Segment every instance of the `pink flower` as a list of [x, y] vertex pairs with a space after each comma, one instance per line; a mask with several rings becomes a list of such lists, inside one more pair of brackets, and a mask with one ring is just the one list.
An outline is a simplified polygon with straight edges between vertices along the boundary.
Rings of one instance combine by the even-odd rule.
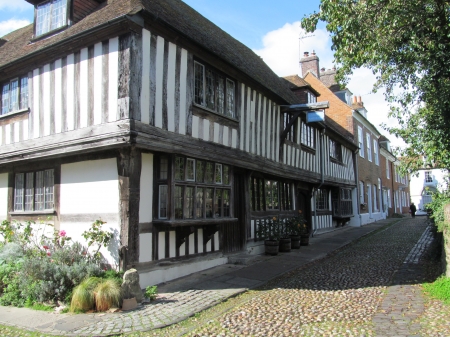
[[44, 249], [47, 250], [50, 248], [47, 246], [43, 246]]
[[47, 252], [47, 256], [51, 256], [51, 253], [49, 252]]
[[61, 237], [65, 237], [66, 235], [66, 231], [63, 230], [59, 232], [59, 234]]

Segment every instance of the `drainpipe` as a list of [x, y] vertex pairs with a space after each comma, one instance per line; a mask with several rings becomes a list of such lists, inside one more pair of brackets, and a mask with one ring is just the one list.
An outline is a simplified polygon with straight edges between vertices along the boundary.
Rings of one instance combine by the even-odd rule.
[[[318, 187], [314, 189], [314, 218], [316, 219], [317, 215], [316, 204], [316, 200], [317, 190], [321, 188], [324, 184], [324, 167], [325, 163], [324, 162], [325, 160], [324, 155], [325, 157], [324, 144], [324, 137], [325, 129], [321, 129], [323, 130], [320, 133], [320, 138], [319, 142], [320, 146], [319, 145], [320, 156], [320, 160], [321, 178], [321, 182]], [[315, 236], [314, 235], [317, 231], [317, 229], [313, 231], [312, 236], [313, 237]]]

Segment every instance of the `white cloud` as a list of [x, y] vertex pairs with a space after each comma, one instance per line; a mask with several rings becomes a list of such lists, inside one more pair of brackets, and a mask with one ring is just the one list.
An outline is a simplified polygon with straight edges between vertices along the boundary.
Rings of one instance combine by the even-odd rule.
[[33, 8], [33, 6], [25, 1], [21, 0], [0, 0], [0, 9], [17, 10], [28, 10], [32, 8]]
[[10, 32], [30, 24], [30, 21], [26, 20], [21, 20], [11, 19], [9, 20], [0, 22], [0, 37], [4, 36], [5, 35]]
[[[300, 28], [300, 21], [292, 23], [287, 23], [282, 27], [266, 34], [263, 38], [263, 48], [253, 51], [257, 54], [266, 62], [277, 75], [282, 76], [297, 74], [301, 75], [299, 60], [304, 51], [310, 52], [315, 51], [320, 60], [320, 67], [329, 69], [332, 68], [334, 58], [331, 49], [331, 40], [328, 33], [325, 29], [318, 29], [314, 33], [305, 35]], [[382, 89], [376, 93], [372, 93], [372, 87], [375, 82], [375, 77], [369, 69], [357, 69], [353, 74], [348, 85], [349, 90], [356, 96], [361, 96], [365, 106], [368, 111], [368, 119], [379, 131], [390, 139], [394, 146], [400, 146], [401, 142], [397, 140], [394, 136], [388, 134], [381, 126], [382, 123], [393, 126], [397, 124], [396, 120], [387, 118], [389, 107], [384, 98]]]

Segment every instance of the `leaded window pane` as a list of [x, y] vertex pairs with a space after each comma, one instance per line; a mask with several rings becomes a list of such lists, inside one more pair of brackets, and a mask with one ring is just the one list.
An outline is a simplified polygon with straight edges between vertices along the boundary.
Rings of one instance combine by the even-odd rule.
[[37, 171], [36, 174], [35, 195], [35, 209], [36, 211], [43, 210], [44, 208], [44, 171]]
[[186, 164], [186, 180], [189, 181], [195, 181], [195, 160], [193, 159], [188, 158]]
[[185, 218], [188, 219], [192, 219], [194, 216], [194, 187], [186, 187], [185, 207]]
[[184, 198], [183, 193], [183, 186], [175, 186], [175, 194], [174, 198], [175, 198], [174, 202], [175, 204], [175, 219], [183, 219], [183, 202]]
[[214, 209], [214, 213], [216, 218], [222, 216], [222, 191], [221, 189], [217, 189], [215, 195]]
[[166, 185], [160, 185], [159, 188], [159, 211], [158, 209], [159, 214], [158, 214], [160, 219], [166, 219], [167, 217], [168, 194], [168, 186]]
[[15, 189], [14, 210], [16, 211], [23, 211], [24, 193], [24, 175], [23, 173], [19, 173], [15, 175]]
[[209, 162], [206, 163], [205, 178], [205, 182], [208, 183], [213, 183], [214, 166], [213, 163]]
[[44, 199], [45, 204], [44, 207], [46, 209], [53, 209], [54, 205], [54, 191], [53, 187], [54, 181], [54, 175], [53, 170], [47, 170], [45, 171], [44, 172], [44, 194], [45, 192]]
[[203, 183], [204, 181], [205, 168], [204, 164], [205, 165], [204, 161], [201, 161], [197, 160], [196, 171], [196, 181], [199, 183]]
[[222, 184], [222, 164], [215, 164], [215, 183], [218, 184]]
[[203, 204], [204, 188], [198, 188], [197, 186], [196, 197], [196, 218], [203, 218]]
[[175, 180], [184, 180], [184, 158], [182, 157], [176, 157], [175, 162]]
[[235, 118], [235, 82], [231, 80], [227, 79], [227, 115], [231, 117]]
[[20, 109], [24, 109], [28, 108], [28, 77], [23, 77], [22, 79], [21, 77], [20, 90]]
[[206, 218], [212, 218], [213, 216], [213, 198], [214, 190], [210, 188], [207, 188], [206, 191], [205, 200], [205, 204]]
[[36, 17], [36, 36], [37, 36], [41, 35], [50, 31], [50, 26], [51, 6], [51, 2], [47, 2], [47, 3], [39, 5], [37, 7], [36, 12], [37, 10]]
[[225, 93], [224, 78], [218, 74], [217, 79], [217, 112], [221, 113], [219, 114], [224, 114], [225, 112]]
[[230, 217], [230, 190], [223, 190], [223, 216], [226, 217]]
[[18, 79], [17, 79], [10, 82], [10, 86], [9, 103], [9, 111], [14, 111], [18, 110], [19, 98], [19, 83]]
[[35, 173], [31, 172], [30, 173], [26, 173], [25, 184], [25, 211], [31, 211], [33, 210], [34, 198], [34, 174]]
[[9, 83], [7, 83], [3, 85], [2, 90], [2, 115], [5, 114], [7, 114], [9, 111]]
[[66, 23], [66, 14], [67, 6], [66, 1], [68, 0], [53, 0], [52, 7], [52, 19], [51, 30], [53, 30], [61, 27], [65, 25]]
[[167, 180], [168, 176], [168, 158], [166, 157], [162, 157], [161, 156], [160, 161], [159, 179], [163, 180]]
[[225, 185], [229, 185], [230, 183], [230, 175], [229, 177], [230, 173], [229, 166], [225, 165], [223, 167], [223, 184]]
[[212, 110], [215, 110], [215, 87], [214, 74], [210, 69], [206, 69], [206, 107]]
[[196, 62], [194, 64], [194, 97], [195, 103], [202, 105], [203, 105], [204, 101], [204, 66]]

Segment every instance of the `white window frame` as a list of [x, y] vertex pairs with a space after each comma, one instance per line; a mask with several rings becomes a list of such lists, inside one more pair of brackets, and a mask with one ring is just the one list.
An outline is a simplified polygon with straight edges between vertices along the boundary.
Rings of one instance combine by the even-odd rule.
[[373, 185], [373, 201], [374, 211], [378, 211], [378, 206], [377, 187], [376, 185]]
[[314, 149], [315, 147], [315, 137], [316, 133], [315, 128], [307, 124], [303, 121], [301, 123], [301, 144]]
[[365, 149], [364, 146], [363, 131], [362, 127], [358, 126], [358, 134], [359, 150], [360, 157], [364, 158], [365, 157], [364, 153]]
[[367, 157], [368, 161], [372, 162], [372, 157], [371, 140], [371, 135], [368, 133], [366, 133], [366, 137], [367, 153]]
[[307, 99], [308, 103], [315, 103], [317, 102], [317, 98], [314, 94], [309, 91], [307, 91]]
[[[59, 29], [68, 25], [68, 0], [50, 0], [48, 1], [44, 1], [35, 7], [35, 36], [38, 37]], [[54, 19], [58, 18], [58, 14], [62, 17], [57, 21]], [[47, 9], [47, 5], [49, 8]]]
[[425, 174], [425, 182], [428, 183], [432, 183], [433, 181], [432, 171], [426, 171], [424, 172]]
[[375, 164], [379, 166], [379, 161], [378, 148], [378, 144], [376, 139], [374, 139], [373, 142], [374, 158]]
[[[28, 109], [28, 76], [23, 76], [21, 77], [17, 77], [5, 83], [0, 86], [1, 90], [0, 92], [1, 96], [0, 106], [1, 105], [0, 115], [4, 115], [18, 111]], [[15, 83], [16, 86], [14, 96], [14, 105], [12, 105], [12, 99], [13, 95], [11, 95], [12, 87]]]
[[364, 182], [360, 181], [359, 183], [360, 199], [360, 204], [364, 204], [365, 200], [364, 196], [365, 190]]
[[390, 208], [392, 208], [391, 191], [390, 189], [389, 189], [387, 190], [388, 206]]

